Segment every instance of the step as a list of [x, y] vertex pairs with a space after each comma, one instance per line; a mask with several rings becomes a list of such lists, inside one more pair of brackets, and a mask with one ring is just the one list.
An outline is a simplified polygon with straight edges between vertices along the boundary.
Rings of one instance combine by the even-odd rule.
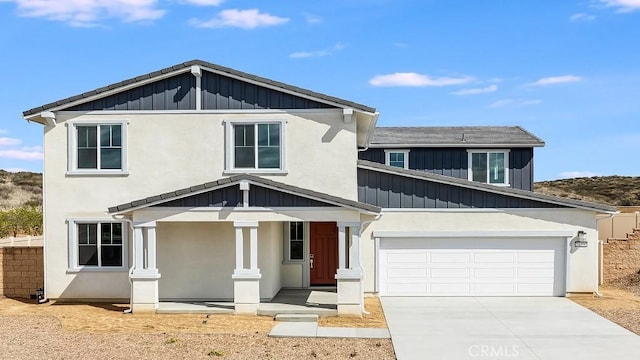
[[318, 315], [316, 314], [292, 314], [282, 313], [284, 314], [279, 314], [275, 315], [274, 319], [275, 321], [288, 322], [317, 322], [318, 320]]

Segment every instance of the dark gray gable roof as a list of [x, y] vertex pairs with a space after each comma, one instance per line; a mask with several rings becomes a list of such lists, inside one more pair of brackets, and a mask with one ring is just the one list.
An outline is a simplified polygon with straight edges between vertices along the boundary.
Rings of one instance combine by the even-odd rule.
[[172, 66], [156, 71], [119, 82], [87, 92], [50, 103], [27, 110], [23, 112], [23, 116], [28, 116], [57, 107], [63, 106], [75, 102], [84, 98], [93, 97], [112, 90], [139, 82], [157, 77], [168, 73], [185, 69], [195, 65], [198, 65], [220, 73], [253, 81], [291, 92], [297, 93], [323, 101], [334, 103], [346, 108], [352, 108], [363, 111], [374, 113], [376, 109], [350, 101], [327, 95], [258, 76], [208, 62], [196, 59]]
[[461, 187], [514, 197], [542, 202], [574, 208], [586, 209], [598, 212], [610, 213], [614, 213], [618, 210], [614, 207], [606, 205], [557, 197], [542, 194], [530, 191], [497, 186], [475, 182], [463, 179], [440, 175], [418, 170], [408, 170], [363, 160], [358, 160], [358, 168], [384, 172], [402, 176], [420, 179], [427, 181]]
[[461, 126], [457, 127], [376, 127], [369, 147], [410, 146], [466, 147], [486, 146], [533, 147], [544, 146], [544, 141], [519, 126]]
[[381, 208], [371, 205], [326, 194], [278, 182], [249, 174], [239, 174], [227, 178], [223, 178], [216, 181], [206, 183], [146, 198], [108, 208], [108, 213], [117, 213], [151, 206], [171, 201], [192, 195], [204, 192], [210, 189], [216, 189], [227, 186], [231, 186], [245, 180], [255, 184], [264, 186], [303, 197], [314, 199], [339, 206], [346, 207], [373, 213], [380, 213]]

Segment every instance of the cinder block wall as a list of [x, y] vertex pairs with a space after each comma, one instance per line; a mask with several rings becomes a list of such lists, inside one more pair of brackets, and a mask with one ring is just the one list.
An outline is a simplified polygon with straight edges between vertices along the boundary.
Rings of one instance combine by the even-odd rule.
[[0, 249], [0, 296], [20, 298], [29, 298], [31, 294], [35, 294], [35, 289], [44, 287], [43, 247], [5, 247]]
[[603, 246], [603, 279], [604, 284], [608, 284], [625, 283], [637, 276], [640, 270], [640, 229], [634, 229], [634, 232], [628, 235], [627, 239], [610, 239], [605, 242]]

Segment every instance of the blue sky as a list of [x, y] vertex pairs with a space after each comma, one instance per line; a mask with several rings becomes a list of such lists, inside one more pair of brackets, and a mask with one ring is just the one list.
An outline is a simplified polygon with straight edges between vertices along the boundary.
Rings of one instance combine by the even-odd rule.
[[521, 125], [546, 141], [546, 147], [536, 150], [535, 180], [597, 175], [640, 175], [637, 167], [640, 145], [640, 0], [524, 0], [520, 1], [408, 0], [239, 1], [229, 0], [0, 0], [0, 47], [2, 54], [0, 74], [4, 86], [0, 100], [0, 169], [42, 171], [42, 126], [23, 121], [21, 111], [195, 58], [376, 107], [380, 113], [379, 126], [484, 125]]

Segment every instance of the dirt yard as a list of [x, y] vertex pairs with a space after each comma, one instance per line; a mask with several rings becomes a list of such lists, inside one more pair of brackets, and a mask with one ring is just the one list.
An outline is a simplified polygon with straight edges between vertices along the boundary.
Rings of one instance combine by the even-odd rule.
[[[172, 359], [176, 358], [205, 359], [217, 358], [228, 359], [289, 359], [312, 358], [337, 359], [395, 359], [391, 341], [387, 339], [268, 339], [267, 334], [276, 323], [269, 317], [255, 317], [251, 316], [188, 314], [181, 315], [167, 314], [123, 314], [126, 304], [45, 304], [41, 305], [9, 299], [0, 299], [0, 359], [24, 359], [36, 357], [51, 359], [69, 359], [91, 357], [97, 359]], [[366, 306], [370, 314], [361, 319], [330, 318], [321, 320], [320, 326], [386, 327], [378, 298], [367, 298]]]
[[576, 295], [569, 298], [579, 304], [618, 324], [639, 335], [640, 335], [640, 296], [628, 289], [622, 289], [609, 286], [604, 286], [599, 289], [603, 297], [598, 297], [591, 295]]

